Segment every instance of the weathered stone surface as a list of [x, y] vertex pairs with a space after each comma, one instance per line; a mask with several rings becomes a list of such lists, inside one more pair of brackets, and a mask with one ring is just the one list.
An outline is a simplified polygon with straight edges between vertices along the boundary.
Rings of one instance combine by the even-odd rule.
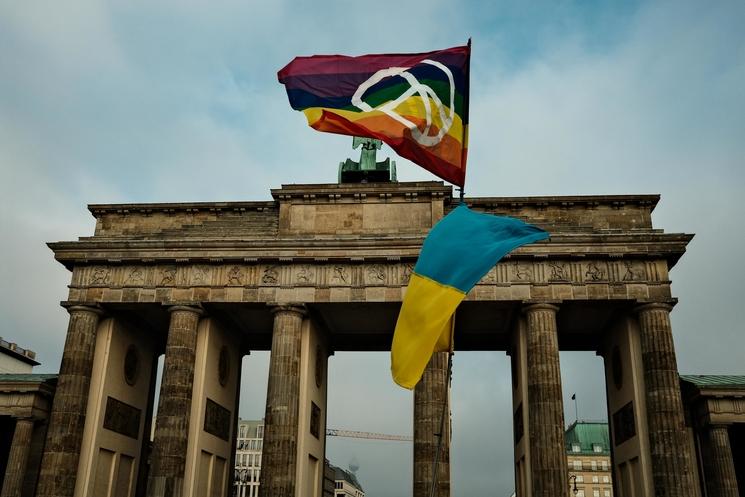
[[528, 331], [527, 338], [527, 379], [529, 410], [528, 411], [529, 435], [532, 470], [533, 497], [554, 497], [566, 494], [568, 488], [568, 470], [565, 446], [563, 406], [556, 315], [558, 307], [548, 304], [532, 304], [523, 308], [527, 318]]
[[656, 496], [664, 497], [691, 497], [695, 495], [692, 458], [686, 439], [686, 432], [678, 372], [669, 314], [672, 308], [669, 304], [654, 303], [641, 306], [637, 309], [639, 318], [642, 359], [646, 392], [647, 411], [653, 482]]
[[704, 465], [707, 470], [706, 480], [709, 494], [721, 497], [740, 497], [733, 456], [727, 426], [721, 425], [713, 425], [708, 428], [706, 440], [708, 444], [708, 449], [707, 454], [709, 459]]
[[13, 438], [9, 454], [2, 488], [1, 497], [21, 497], [21, 496], [31, 445], [34, 423], [33, 419], [17, 419]]
[[37, 492], [38, 497], [72, 497], [74, 491], [84, 427], [94, 353], [96, 331], [101, 313], [100, 308], [77, 305], [68, 308], [70, 317], [58, 380], [50, 417], [47, 439], [42, 461]]
[[301, 307], [289, 306], [277, 306], [274, 310], [274, 323], [267, 392], [262, 464], [259, 492], [260, 497], [295, 497], [295, 483], [298, 435], [298, 416], [300, 387], [301, 327], [305, 312]]
[[201, 308], [186, 306], [172, 306], [170, 310], [170, 319], [154, 438], [152, 452], [150, 473], [148, 478], [147, 497], [180, 497], [183, 493], [185, 464], [187, 449], [194, 375], [197, 327], [202, 312]]
[[[435, 351], [420, 381], [416, 386], [414, 392], [414, 472], [413, 497], [431, 497], [434, 463], [441, 437], [437, 468], [437, 482], [435, 492], [435, 497], [450, 497], [450, 415], [448, 401], [449, 396], [446, 390], [448, 353]], [[445, 408], [444, 426], [441, 425], [443, 408]]]

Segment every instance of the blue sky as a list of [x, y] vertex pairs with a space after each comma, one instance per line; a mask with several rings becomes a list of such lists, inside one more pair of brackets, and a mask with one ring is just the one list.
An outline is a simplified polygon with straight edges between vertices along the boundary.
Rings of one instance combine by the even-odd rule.
[[[84, 205], [101, 202], [248, 200], [269, 198], [269, 189], [285, 183], [334, 182], [338, 162], [352, 155], [350, 138], [317, 133], [306, 126], [303, 116], [291, 110], [275, 72], [296, 55], [430, 50], [461, 44], [473, 37], [470, 151], [467, 194], [477, 196], [622, 193], [662, 193], [654, 222], [666, 231], [696, 233], [688, 252], [671, 274], [680, 303], [672, 315], [681, 372], [744, 374], [741, 359], [745, 338], [740, 315], [745, 239], [742, 231], [745, 147], [745, 3], [739, 2], [576, 2], [384, 1], [371, 4], [343, 1], [208, 2], [204, 1], [50, 2], [0, 0], [0, 230], [4, 235], [0, 250], [0, 335], [38, 352], [45, 372], [57, 369], [68, 318], [56, 304], [64, 298], [68, 276], [43, 243], [91, 235], [94, 223]], [[509, 365], [503, 353], [456, 356], [453, 398], [453, 495], [509, 495], [513, 487], [509, 403]], [[385, 355], [339, 354], [332, 358], [329, 423], [339, 428], [404, 433], [411, 430], [411, 397], [390, 383]], [[341, 466], [355, 456], [360, 463], [360, 477], [370, 497], [392, 497], [410, 493], [410, 448], [390, 443], [331, 440], [328, 454]], [[600, 360], [589, 354], [562, 354], [565, 396], [577, 390], [583, 417], [604, 417]], [[261, 400], [242, 404], [243, 417], [261, 416], [264, 396], [258, 381], [244, 386], [244, 396]], [[400, 180], [433, 179], [428, 173], [398, 158]], [[244, 368], [259, 379], [266, 374], [266, 353], [247, 357]]]

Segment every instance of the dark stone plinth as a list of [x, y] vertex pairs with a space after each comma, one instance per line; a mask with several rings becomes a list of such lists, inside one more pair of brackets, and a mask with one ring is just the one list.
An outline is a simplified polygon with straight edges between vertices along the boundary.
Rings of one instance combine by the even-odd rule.
[[669, 315], [672, 306], [661, 303], [645, 304], [637, 309], [639, 318], [642, 359], [646, 394], [648, 427], [652, 465], [652, 478], [656, 497], [690, 497], [696, 495], [692, 470], [692, 459], [687, 439], [676, 358]]
[[6, 468], [6, 471], [3, 482], [1, 497], [21, 497], [23, 484], [30, 452], [34, 423], [33, 419], [17, 419], [16, 425]]
[[443, 407], [450, 408], [446, 404], [448, 397], [446, 390], [448, 353], [444, 352], [436, 352], [432, 357], [420, 381], [416, 386], [414, 392], [414, 489], [413, 493], [414, 497], [430, 497], [433, 479], [433, 464], [441, 433], [442, 443], [439, 453], [437, 469], [437, 476], [436, 497], [450, 497], [450, 459], [449, 455], [450, 433], [450, 413], [446, 411], [444, 427], [441, 426]]
[[96, 332], [101, 312], [99, 308], [77, 305], [68, 308], [70, 317], [57, 386], [51, 412], [46, 444], [42, 460], [37, 493], [38, 497], [72, 497], [75, 485], [86, 414], [94, 354]]
[[185, 463], [187, 449], [192, 396], [198, 321], [202, 313], [200, 308], [185, 306], [170, 307], [171, 315], [165, 354], [163, 374], [153, 443], [152, 462], [148, 482], [147, 497], [179, 497], [183, 494]]
[[294, 497], [297, 462], [298, 422], [300, 383], [301, 339], [301, 329], [304, 313], [303, 308], [291, 306], [279, 306], [274, 309], [274, 323], [268, 381], [262, 463], [259, 492], [260, 497]]
[[528, 330], [527, 339], [528, 420], [529, 437], [531, 460], [533, 497], [553, 497], [566, 495], [568, 487], [568, 470], [565, 446], [563, 404], [556, 317], [558, 307], [547, 304], [535, 304], [525, 307]]

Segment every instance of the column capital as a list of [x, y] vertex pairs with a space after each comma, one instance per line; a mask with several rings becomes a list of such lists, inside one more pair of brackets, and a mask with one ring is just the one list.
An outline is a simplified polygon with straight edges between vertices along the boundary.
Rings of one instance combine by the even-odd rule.
[[198, 303], [174, 303], [168, 304], [166, 306], [169, 313], [180, 311], [192, 312], [201, 316], [205, 314], [203, 307]]
[[63, 307], [71, 314], [75, 312], [86, 312], [93, 313], [99, 316], [105, 315], [105, 311], [98, 303], [84, 302], [78, 303], [74, 302], [64, 301], [59, 304]]
[[308, 312], [306, 306], [300, 303], [270, 303], [266, 304], [270, 307], [270, 311], [272, 314], [283, 313], [294, 313], [299, 315], [303, 317], [307, 316]]
[[649, 311], [656, 310], [663, 310], [668, 312], [671, 312], [676, 302], [643, 302], [645, 303], [640, 303], [634, 307], [634, 312], [638, 314]]
[[556, 305], [561, 303], [558, 301], [544, 301], [540, 302], [530, 301], [523, 301], [522, 312], [525, 313], [542, 310], [552, 311], [556, 313], [560, 310], [560, 306]]

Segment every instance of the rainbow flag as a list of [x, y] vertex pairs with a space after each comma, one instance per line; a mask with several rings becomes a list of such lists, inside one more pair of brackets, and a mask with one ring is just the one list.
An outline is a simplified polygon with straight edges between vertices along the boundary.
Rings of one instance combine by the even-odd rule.
[[394, 381], [402, 387], [413, 389], [420, 379], [434, 351], [450, 351], [452, 344], [452, 320], [457, 307], [471, 289], [500, 259], [513, 250], [523, 245], [548, 238], [549, 234], [544, 230], [511, 217], [500, 217], [471, 211], [464, 205], [460, 205], [435, 225], [425, 240], [406, 292], [395, 328], [391, 352], [391, 370]]
[[320, 55], [296, 58], [278, 72], [278, 80], [285, 85], [291, 107], [304, 112], [310, 126], [317, 130], [339, 134], [377, 138], [388, 144], [401, 156], [407, 158], [445, 180], [462, 187], [465, 180], [468, 128], [468, 101], [470, 46], [470, 39], [468, 45], [425, 53], [411, 54], [382, 54], [353, 57], [338, 55]]

